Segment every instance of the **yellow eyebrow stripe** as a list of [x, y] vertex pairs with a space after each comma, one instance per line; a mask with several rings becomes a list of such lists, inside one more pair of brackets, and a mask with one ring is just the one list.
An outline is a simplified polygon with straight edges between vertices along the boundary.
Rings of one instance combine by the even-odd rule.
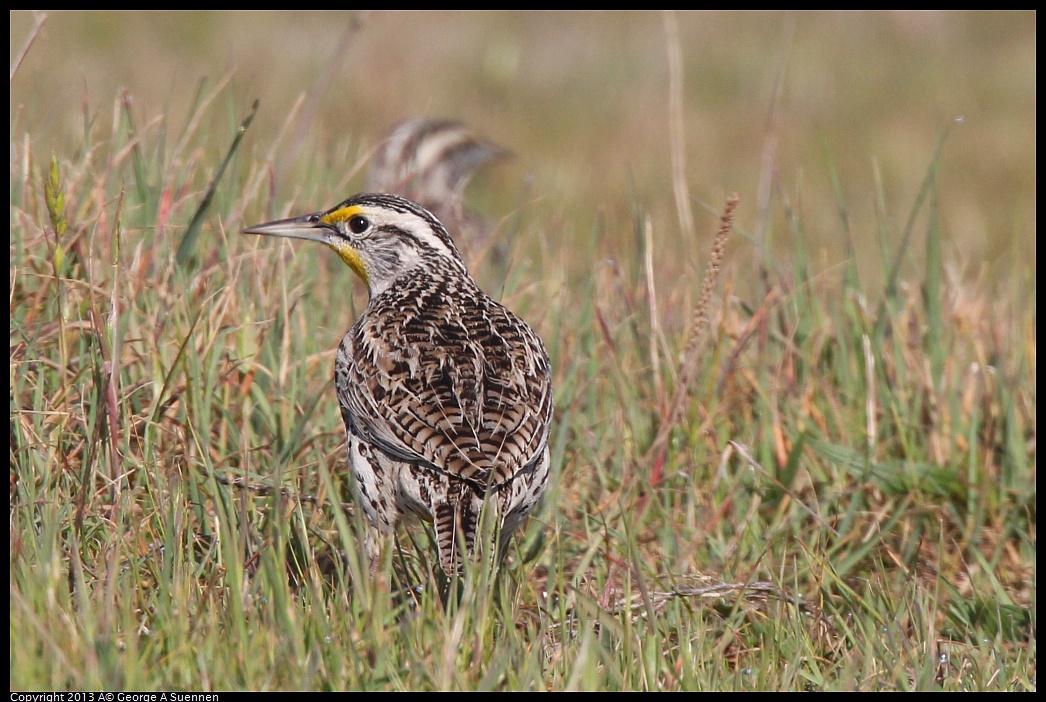
[[363, 208], [355, 205], [354, 206], [340, 207], [324, 215], [320, 219], [321, 223], [327, 225], [345, 221], [356, 215], [363, 214]]

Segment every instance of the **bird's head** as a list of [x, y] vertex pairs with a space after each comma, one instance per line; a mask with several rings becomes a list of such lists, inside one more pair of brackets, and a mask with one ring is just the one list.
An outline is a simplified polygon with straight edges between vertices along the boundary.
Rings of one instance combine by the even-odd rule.
[[433, 214], [414, 202], [392, 194], [359, 194], [348, 199], [329, 210], [252, 226], [242, 230], [248, 234], [304, 239], [324, 243], [338, 254], [367, 285], [372, 296], [379, 294], [401, 275], [419, 266], [450, 265], [465, 271], [464, 262], [446, 229]]

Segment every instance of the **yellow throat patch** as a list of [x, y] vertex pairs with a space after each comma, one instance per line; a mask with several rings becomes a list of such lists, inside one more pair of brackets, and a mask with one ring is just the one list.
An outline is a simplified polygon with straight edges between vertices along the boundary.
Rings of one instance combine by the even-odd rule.
[[[346, 242], [340, 239], [336, 239], [329, 245], [349, 267], [369, 286], [368, 275], [363, 260], [358, 251]], [[321, 222], [328, 225], [347, 221], [352, 217], [358, 215], [365, 215], [363, 209], [357, 206], [350, 206], [337, 209], [328, 213], [321, 218]]]

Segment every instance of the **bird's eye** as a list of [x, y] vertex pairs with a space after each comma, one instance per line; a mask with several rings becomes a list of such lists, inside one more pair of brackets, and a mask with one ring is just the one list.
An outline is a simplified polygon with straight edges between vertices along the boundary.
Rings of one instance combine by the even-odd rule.
[[349, 229], [355, 234], [361, 234], [370, 227], [370, 223], [368, 219], [361, 215], [355, 215], [349, 219], [348, 224]]

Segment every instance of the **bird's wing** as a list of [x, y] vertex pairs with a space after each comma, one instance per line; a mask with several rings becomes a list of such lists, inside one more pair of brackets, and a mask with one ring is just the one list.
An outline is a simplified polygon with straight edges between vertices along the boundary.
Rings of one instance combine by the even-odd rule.
[[396, 312], [365, 314], [347, 335], [340, 351], [347, 357], [348, 382], [337, 384], [347, 424], [396, 460], [422, 464], [466, 482], [483, 491], [508, 482], [541, 454], [548, 439], [552, 410], [552, 394], [547, 353], [536, 334], [518, 317], [477, 290], [445, 289], [434, 294], [407, 295], [395, 305], [383, 304], [381, 308]]

